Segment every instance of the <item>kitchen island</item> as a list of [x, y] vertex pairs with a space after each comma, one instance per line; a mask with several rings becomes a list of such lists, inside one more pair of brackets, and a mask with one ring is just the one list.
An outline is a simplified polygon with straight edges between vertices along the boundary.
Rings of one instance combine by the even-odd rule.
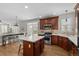
[[33, 35], [26, 37], [25, 38], [23, 41], [23, 56], [40, 56], [43, 51], [44, 47], [44, 41], [43, 36], [31, 36]]

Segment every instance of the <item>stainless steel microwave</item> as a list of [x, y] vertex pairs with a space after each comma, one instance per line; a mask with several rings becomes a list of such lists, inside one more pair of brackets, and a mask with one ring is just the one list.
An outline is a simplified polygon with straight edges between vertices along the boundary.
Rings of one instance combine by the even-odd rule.
[[52, 29], [52, 25], [50, 24], [45, 24], [44, 26], [44, 30], [51, 30]]

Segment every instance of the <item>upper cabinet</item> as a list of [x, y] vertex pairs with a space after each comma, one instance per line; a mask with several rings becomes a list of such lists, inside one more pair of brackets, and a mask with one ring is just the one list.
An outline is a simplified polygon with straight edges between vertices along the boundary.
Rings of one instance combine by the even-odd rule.
[[46, 24], [48, 28], [51, 27], [51, 29], [56, 30], [58, 30], [58, 18], [60, 17], [57, 16], [55, 17], [53, 17], [40, 19], [40, 29], [44, 30], [45, 28], [45, 26]]
[[58, 28], [58, 16], [56, 17], [52, 17], [51, 19], [52, 29], [57, 30]]

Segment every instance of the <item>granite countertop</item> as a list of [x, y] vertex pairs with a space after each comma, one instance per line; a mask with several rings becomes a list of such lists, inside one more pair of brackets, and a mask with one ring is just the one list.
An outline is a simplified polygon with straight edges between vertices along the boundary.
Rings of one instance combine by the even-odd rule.
[[23, 39], [30, 42], [35, 42], [43, 38], [44, 36], [32, 35], [28, 36], [27, 36]]
[[77, 35], [73, 35], [61, 34], [51, 34], [53, 35], [57, 35], [69, 38], [70, 42], [71, 40], [77, 47]]

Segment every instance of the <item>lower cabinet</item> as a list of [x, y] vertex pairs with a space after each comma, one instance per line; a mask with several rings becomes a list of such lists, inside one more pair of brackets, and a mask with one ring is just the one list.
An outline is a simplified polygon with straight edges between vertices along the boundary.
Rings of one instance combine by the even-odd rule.
[[72, 42], [71, 51], [70, 49], [70, 54], [74, 56], [77, 56], [78, 52], [77, 48]]
[[40, 41], [37, 41], [34, 45], [34, 51], [33, 51], [35, 56], [39, 56], [41, 54], [40, 47], [40, 43], [41, 45]]
[[68, 50], [68, 38], [60, 36], [58, 36], [58, 41], [57, 39], [58, 43], [57, 42], [58, 45], [59, 46], [65, 50]]
[[63, 41], [63, 37], [59, 36], [58, 37], [58, 46], [62, 47], [63, 45], [62, 46]]
[[25, 41], [24, 39], [23, 44], [23, 55], [26, 56], [33, 56], [34, 54], [34, 44], [31, 42]]
[[43, 52], [44, 48], [44, 40], [41, 39], [40, 42], [41, 46], [40, 44], [40, 52]]
[[74, 56], [78, 54], [77, 53], [78, 51], [76, 46], [74, 44], [72, 47], [73, 54]]
[[64, 50], [68, 51], [68, 38], [64, 37], [62, 37], [62, 46], [61, 46]]
[[23, 56], [40, 56], [43, 51], [44, 47], [44, 42], [43, 44], [44, 40], [42, 39], [39, 40], [35, 42], [31, 42], [24, 40], [23, 43]]
[[58, 36], [54, 35], [53, 34], [51, 38], [52, 38], [51, 40], [51, 44], [56, 45], [58, 45]]
[[52, 35], [51, 44], [53, 45], [57, 45], [64, 49], [64, 50], [68, 51], [70, 55], [72, 54], [73, 55], [77, 55], [78, 49], [77, 51], [77, 47], [71, 40], [70, 42], [69, 38], [60, 36], [54, 35]]

